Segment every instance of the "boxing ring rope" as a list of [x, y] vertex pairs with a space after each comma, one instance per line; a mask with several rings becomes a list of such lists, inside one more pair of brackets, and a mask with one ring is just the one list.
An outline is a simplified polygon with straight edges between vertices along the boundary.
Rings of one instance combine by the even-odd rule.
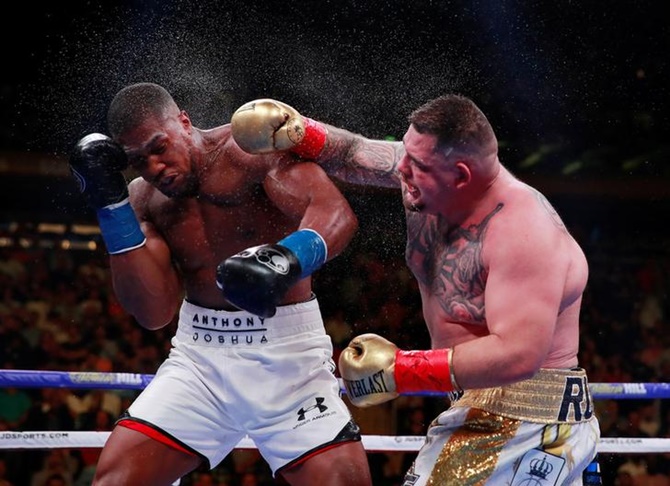
[[[140, 390], [146, 387], [155, 375], [130, 373], [75, 372], [21, 370], [0, 370], [0, 387], [11, 388], [72, 388], [131, 389]], [[7, 449], [82, 448], [99, 448], [103, 447], [111, 432], [62, 431], [1, 431], [0, 436], [0, 450]], [[670, 398], [670, 383], [591, 383], [590, 387], [594, 399], [662, 399]], [[627, 454], [664, 453], [670, 452], [670, 439], [656, 438], [601, 438], [598, 448], [598, 453]], [[366, 452], [417, 452], [424, 442], [425, 436], [398, 436], [364, 435], [362, 439]], [[245, 437], [235, 446], [240, 449], [256, 449], [255, 445], [251, 439]], [[439, 395], [437, 394], [417, 393], [417, 395]]]
[[[22, 432], [9, 431], [0, 433], [0, 450], [6, 449], [13, 450], [56, 448], [102, 448], [112, 432], [58, 431], [36, 431]], [[667, 453], [670, 449], [670, 439], [614, 438], [601, 438], [598, 448], [598, 453], [634, 454], [657, 453]], [[361, 439], [367, 452], [418, 452], [425, 439], [425, 436], [399, 436], [365, 435]], [[245, 437], [236, 445], [236, 449], [256, 449], [255, 445], [251, 439]]]

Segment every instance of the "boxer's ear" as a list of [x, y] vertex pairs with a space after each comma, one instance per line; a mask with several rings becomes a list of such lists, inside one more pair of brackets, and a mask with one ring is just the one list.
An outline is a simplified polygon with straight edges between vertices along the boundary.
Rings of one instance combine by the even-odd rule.
[[183, 110], [181, 110], [178, 116], [178, 118], [183, 127], [188, 131], [190, 131], [192, 127], [192, 124], [189, 116], [187, 112]]
[[454, 179], [454, 187], [459, 188], [465, 187], [469, 184], [472, 179], [472, 173], [471, 169], [468, 164], [464, 161], [457, 161], [454, 165], [455, 178]]

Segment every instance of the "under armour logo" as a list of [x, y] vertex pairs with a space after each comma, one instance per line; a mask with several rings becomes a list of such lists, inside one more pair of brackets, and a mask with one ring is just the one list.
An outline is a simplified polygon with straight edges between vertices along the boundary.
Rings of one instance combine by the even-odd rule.
[[315, 405], [305, 408], [301, 408], [298, 412], [298, 421], [305, 420], [305, 416], [307, 412], [312, 411], [310, 410], [318, 409], [318, 413], [323, 413], [329, 408], [322, 403], [326, 400], [322, 397], [316, 397], [315, 401], [316, 401]]

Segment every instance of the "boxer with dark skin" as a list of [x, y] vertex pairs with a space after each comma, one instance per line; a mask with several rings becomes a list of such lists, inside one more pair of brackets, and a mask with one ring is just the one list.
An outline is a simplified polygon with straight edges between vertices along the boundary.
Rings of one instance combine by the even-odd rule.
[[[205, 462], [212, 468], [247, 434], [255, 441], [276, 475], [292, 485], [327, 485], [368, 486], [371, 482], [367, 459], [358, 430], [339, 395], [330, 345], [312, 294], [311, 273], [343, 250], [357, 230], [357, 220], [348, 203], [322, 169], [312, 162], [297, 163], [288, 155], [252, 156], [240, 149], [231, 136], [230, 124], [206, 130], [196, 128], [166, 90], [156, 84], [140, 83], [123, 88], [112, 101], [108, 114], [109, 137], [95, 133], [80, 140], [71, 158], [71, 166], [89, 203], [96, 209], [110, 261], [114, 290], [123, 307], [146, 329], [159, 329], [172, 322], [182, 308], [171, 355], [113, 430], [99, 458], [94, 483], [98, 486], [170, 485]], [[263, 326], [241, 336], [222, 328], [229, 320]], [[122, 172], [128, 164], [139, 176], [126, 187]], [[294, 319], [296, 334], [290, 332]]]
[[[407, 236], [405, 258], [419, 285], [424, 318], [431, 338], [430, 350], [403, 350], [378, 334], [357, 335], [339, 357], [339, 367], [351, 403], [368, 408], [411, 392], [450, 392], [453, 404], [429, 425], [426, 442], [404, 479], [407, 486], [450, 485], [582, 484], [582, 474], [595, 456], [599, 433], [585, 371], [578, 366], [579, 320], [582, 298], [588, 277], [588, 264], [583, 252], [545, 196], [512, 175], [498, 158], [498, 141], [490, 122], [469, 98], [452, 93], [429, 101], [409, 115], [409, 126], [400, 143], [375, 140], [312, 120], [302, 121], [307, 130], [322, 132], [323, 145], [316, 159], [330, 174], [351, 182], [400, 188], [405, 209]], [[274, 100], [259, 100], [243, 105], [232, 117], [233, 135], [240, 146], [253, 154], [300, 148], [300, 141], [278, 147], [276, 134], [282, 117], [268, 115], [283, 111], [285, 119], [305, 118], [291, 107]]]

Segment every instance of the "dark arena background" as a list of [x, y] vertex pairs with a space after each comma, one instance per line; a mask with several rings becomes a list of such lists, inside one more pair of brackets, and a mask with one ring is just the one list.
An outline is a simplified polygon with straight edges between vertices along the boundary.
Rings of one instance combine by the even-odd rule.
[[[227, 123], [237, 106], [256, 98], [269, 97], [289, 103], [305, 115], [374, 138], [401, 139], [411, 110], [437, 95], [457, 91], [473, 98], [488, 115], [501, 141], [501, 160], [516, 176], [540, 189], [556, 207], [590, 259], [590, 277], [582, 313], [580, 362], [594, 383], [670, 383], [670, 179], [669, 30], [664, 2], [498, 1], [305, 0], [301, 2], [73, 0], [47, 3], [15, 2], [3, 14], [0, 99], [0, 369], [153, 373], [166, 355], [174, 325], [157, 332], [143, 331], [117, 304], [110, 284], [107, 259], [94, 218], [68, 175], [67, 156], [74, 143], [86, 133], [106, 130], [104, 116], [113, 94], [130, 82], [153, 81], [166, 86], [200, 129]], [[360, 218], [360, 230], [347, 251], [320, 271], [315, 285], [336, 352], [361, 332], [379, 332], [406, 349], [429, 346], [416, 286], [404, 263], [405, 224], [400, 198], [386, 190], [340, 185]], [[0, 387], [0, 431], [110, 431], [117, 414], [137, 395], [133, 390], [10, 387]], [[0, 449], [0, 485], [43, 486], [50, 473], [63, 475], [65, 485], [89, 485], [100, 449], [58, 447], [50, 449]], [[670, 400], [644, 396], [604, 399], [595, 400], [603, 438], [670, 438]], [[446, 405], [442, 397], [402, 397], [372, 410], [353, 410], [365, 434], [421, 436], [432, 418]], [[670, 485], [670, 446], [658, 452], [600, 453], [604, 485]], [[183, 485], [274, 485], [256, 449], [239, 449], [213, 471], [198, 470], [182, 480]], [[376, 451], [369, 454], [375, 485], [399, 485], [414, 452]]]

